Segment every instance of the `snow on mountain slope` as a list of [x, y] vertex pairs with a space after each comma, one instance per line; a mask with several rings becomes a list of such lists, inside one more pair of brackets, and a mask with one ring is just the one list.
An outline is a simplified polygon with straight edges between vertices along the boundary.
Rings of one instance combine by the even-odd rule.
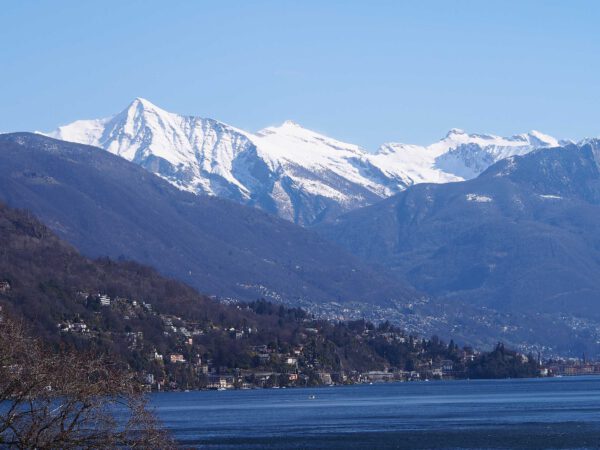
[[236, 129], [213, 120], [173, 114], [161, 109], [144, 99], [135, 99], [124, 111], [110, 118], [97, 120], [78, 121], [60, 128], [48, 135], [59, 139], [101, 147], [128, 160], [133, 161], [166, 178], [180, 188], [196, 192], [227, 196], [229, 190], [234, 191], [237, 196], [249, 197], [249, 192], [232, 174], [232, 167], [234, 159], [251, 145], [247, 138]]
[[375, 154], [353, 144], [345, 143], [306, 129], [291, 121], [253, 133], [244, 131], [215, 120], [170, 113], [139, 97], [119, 114], [105, 119], [77, 121], [46, 134], [54, 138], [97, 146], [135, 162], [166, 179], [181, 189], [222, 197], [260, 208], [300, 224], [313, 224], [392, 195], [413, 184], [428, 182], [439, 183], [473, 178], [493, 163], [508, 156], [524, 154], [536, 148], [555, 146], [559, 143], [554, 138], [535, 132], [504, 138], [498, 136], [469, 134], [457, 129], [451, 130], [445, 138], [427, 147], [394, 143], [383, 144]]
[[494, 163], [510, 156], [526, 154], [537, 148], [554, 147], [559, 146], [559, 140], [536, 131], [507, 138], [491, 135], [469, 134], [459, 129], [451, 129], [444, 139], [425, 147], [395, 143], [384, 144], [372, 158], [376, 165], [391, 172], [400, 177], [409, 185], [425, 182], [441, 183], [474, 178]]
[[[343, 203], [359, 202], [370, 193], [380, 197], [391, 195], [398, 188], [389, 188], [368, 170], [375, 170], [369, 166], [368, 152], [353, 144], [345, 143], [306, 129], [291, 121], [286, 121], [281, 126], [266, 128], [255, 134], [247, 134], [248, 138], [256, 145], [260, 157], [274, 170], [280, 170], [293, 179], [294, 183], [300, 186], [304, 192], [333, 198]], [[367, 191], [362, 193], [359, 187]]]

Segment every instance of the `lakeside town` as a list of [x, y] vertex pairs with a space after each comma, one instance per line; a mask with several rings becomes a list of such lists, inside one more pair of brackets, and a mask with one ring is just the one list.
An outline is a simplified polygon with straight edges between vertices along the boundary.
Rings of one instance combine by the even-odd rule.
[[[497, 377], [542, 377], [588, 375], [600, 374], [600, 363], [578, 358], [543, 360], [540, 355], [527, 355], [505, 349], [501, 343], [491, 352], [487, 353], [468, 347], [460, 348], [452, 342], [447, 345], [435, 338], [428, 340], [420, 339], [387, 323], [376, 326], [363, 320], [345, 322], [343, 326], [352, 331], [354, 340], [383, 351], [380, 364], [370, 364], [369, 370], [363, 370], [359, 367], [345, 367], [341, 360], [331, 362], [329, 353], [319, 347], [332, 326], [342, 326], [341, 322], [334, 324], [330, 321], [317, 320], [298, 309], [289, 309], [263, 301], [248, 305], [234, 305], [237, 310], [249, 309], [256, 313], [281, 316], [290, 322], [289, 311], [293, 311], [297, 335], [291, 342], [282, 342], [278, 339], [262, 342], [264, 334], [255, 324], [241, 323], [236, 326], [219, 324], [208, 321], [193, 321], [176, 315], [157, 312], [150, 303], [102, 293], [90, 294], [84, 291], [77, 291], [77, 298], [86, 308], [93, 311], [92, 320], [76, 316], [56, 324], [62, 336], [74, 336], [90, 341], [102, 339], [108, 331], [112, 340], [125, 343], [129, 352], [136, 355], [137, 363], [133, 369], [140, 373], [141, 382], [150, 390], [228, 389], [275, 388], [390, 382], [443, 380], [474, 378], [493, 378], [496, 368], [478, 373], [475, 368], [486, 364], [485, 358], [509, 359], [511, 373], [497, 373]], [[127, 324], [121, 333], [103, 329], [102, 318], [107, 312], [131, 323], [141, 319], [157, 323], [164, 342], [158, 345], [150, 343], [144, 333]], [[244, 356], [225, 361], [222, 354], [226, 349]], [[404, 361], [389, 357], [395, 351], [404, 352]]]

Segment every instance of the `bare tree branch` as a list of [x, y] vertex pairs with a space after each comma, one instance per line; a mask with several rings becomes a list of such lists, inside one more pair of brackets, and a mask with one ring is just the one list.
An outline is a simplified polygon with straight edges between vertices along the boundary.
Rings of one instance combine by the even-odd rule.
[[95, 449], [120, 447], [127, 448], [174, 448], [173, 443], [156, 418], [148, 409], [146, 397], [132, 375], [103, 357], [66, 351], [53, 353], [27, 334], [22, 324], [3, 317], [0, 327], [0, 447], [31, 448]]

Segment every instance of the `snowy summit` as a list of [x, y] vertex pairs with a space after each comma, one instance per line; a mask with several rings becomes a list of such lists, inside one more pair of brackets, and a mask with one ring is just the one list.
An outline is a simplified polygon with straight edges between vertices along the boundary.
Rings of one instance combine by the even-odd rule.
[[509, 156], [525, 154], [535, 149], [560, 145], [556, 139], [535, 131], [506, 138], [492, 135], [469, 134], [459, 129], [451, 129], [443, 139], [428, 146], [386, 143], [373, 153], [353, 144], [342, 142], [307, 129], [289, 119], [279, 126], [269, 127], [254, 133], [245, 131], [215, 120], [170, 113], [142, 98], [136, 98], [126, 109], [107, 119], [79, 120], [46, 134], [54, 138], [96, 146], [134, 162], [168, 180], [181, 189], [200, 194], [214, 195], [258, 207], [300, 224], [312, 224], [390, 196], [414, 184], [426, 182], [439, 183], [473, 178], [495, 162]]

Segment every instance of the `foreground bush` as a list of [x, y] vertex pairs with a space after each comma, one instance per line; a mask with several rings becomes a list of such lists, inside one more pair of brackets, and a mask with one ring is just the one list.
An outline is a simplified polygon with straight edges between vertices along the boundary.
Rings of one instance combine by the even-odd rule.
[[147, 407], [145, 398], [130, 374], [117, 368], [101, 357], [70, 352], [49, 352], [39, 341], [28, 336], [22, 325], [5, 317], [0, 317], [0, 447], [27, 448], [155, 448], [172, 448], [173, 444]]

